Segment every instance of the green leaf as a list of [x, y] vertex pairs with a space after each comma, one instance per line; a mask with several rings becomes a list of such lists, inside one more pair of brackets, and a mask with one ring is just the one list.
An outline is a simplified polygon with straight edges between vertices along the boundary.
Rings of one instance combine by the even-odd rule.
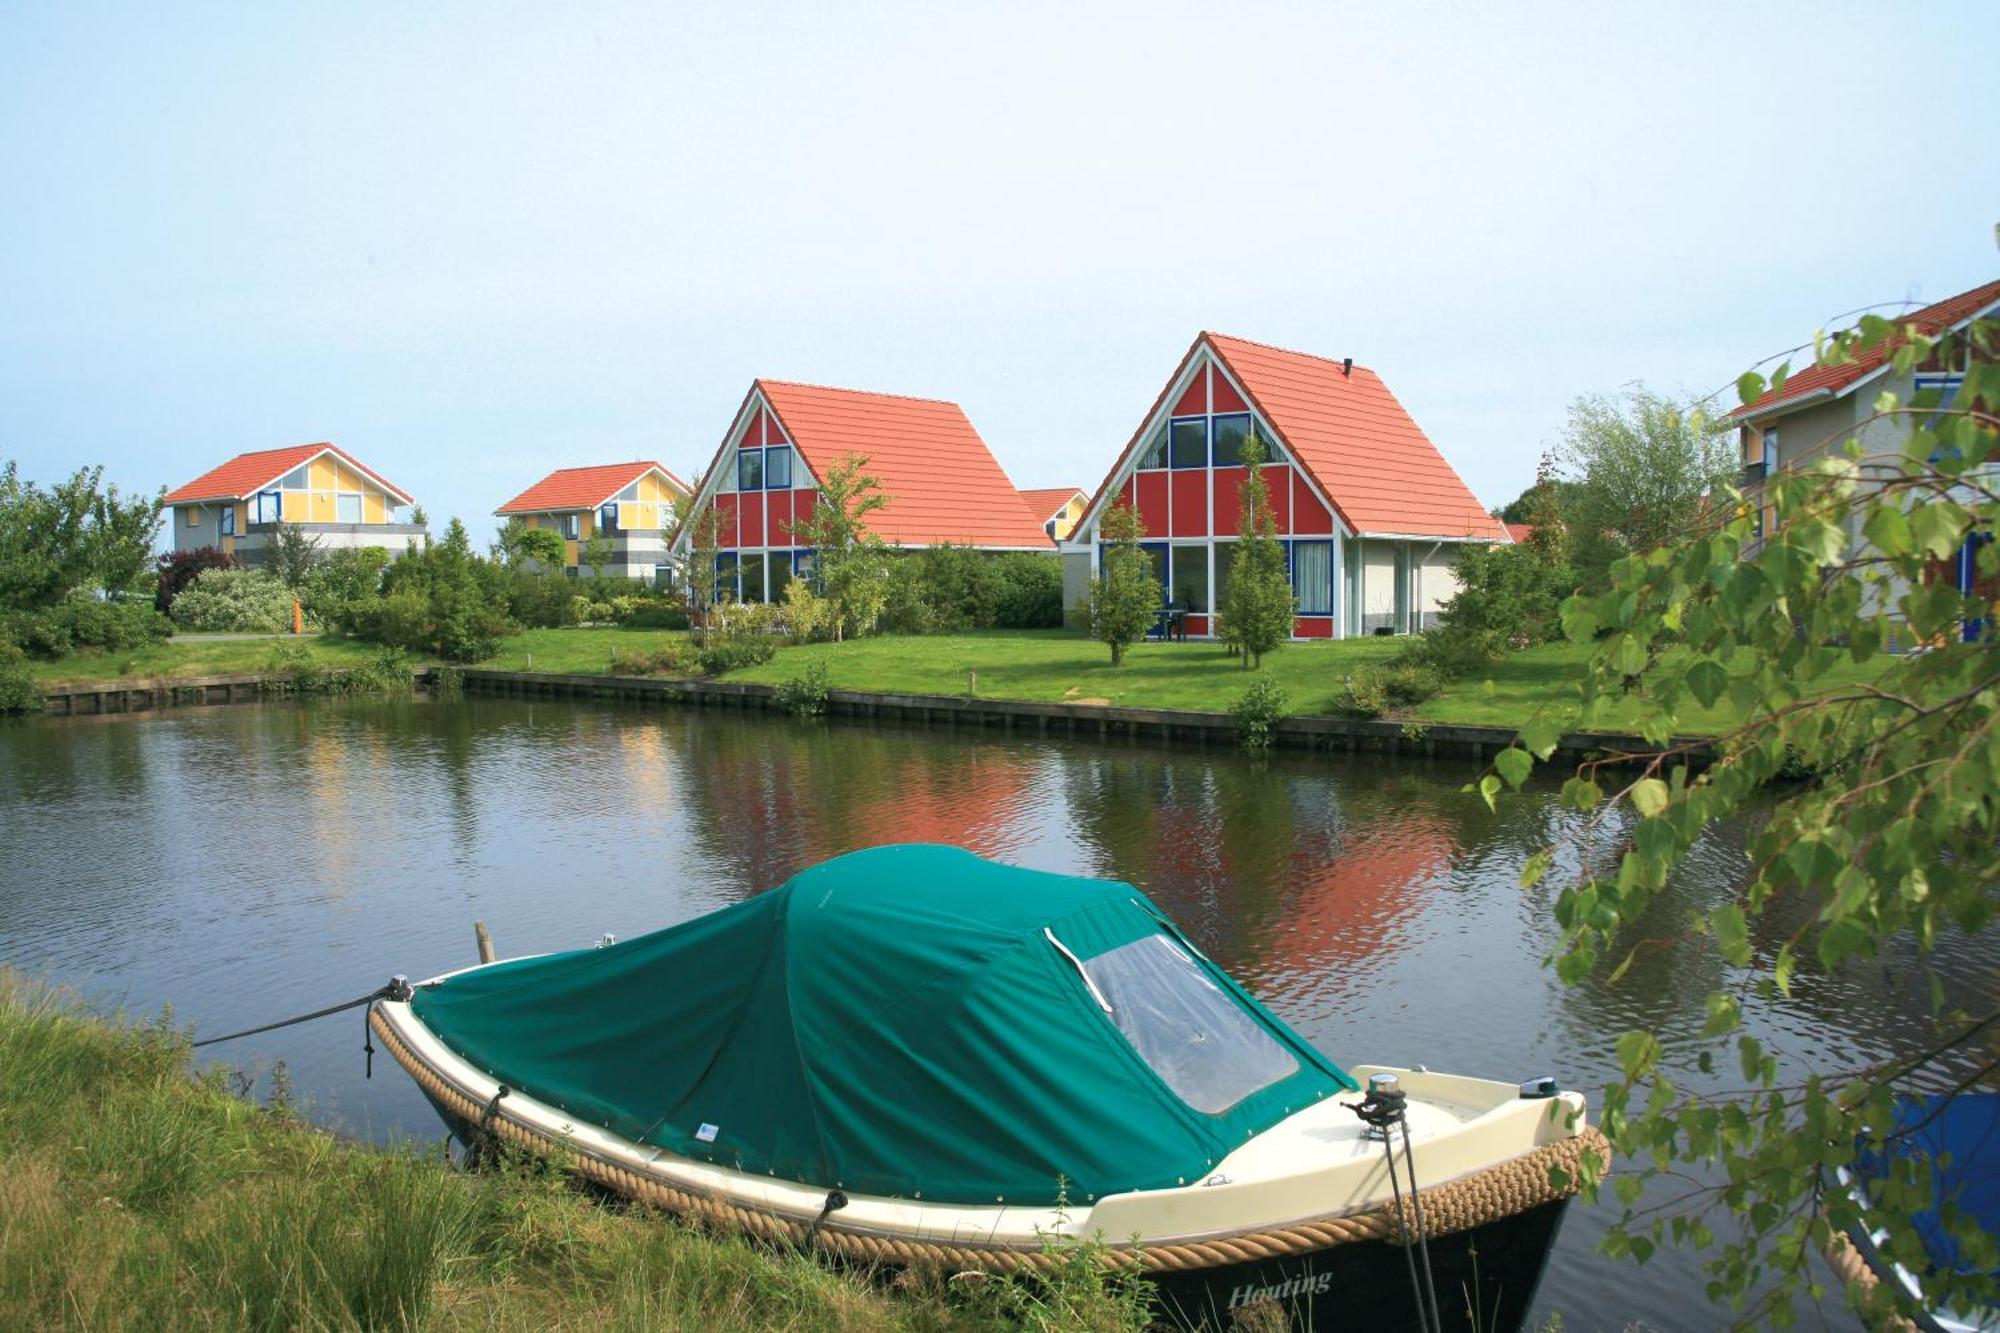
[[1502, 789], [1502, 782], [1498, 777], [1489, 773], [1481, 778], [1478, 786], [1479, 794], [1490, 810], [1497, 810], [1496, 798]]
[[1705, 658], [1696, 662], [1689, 667], [1685, 676], [1686, 685], [1703, 707], [1713, 707], [1716, 702], [1729, 688], [1729, 678], [1726, 670], [1719, 662]]
[[1737, 390], [1740, 403], [1746, 405], [1753, 403], [1763, 396], [1766, 389], [1766, 381], [1762, 375], [1754, 371], [1746, 371], [1737, 380]]
[[1658, 1041], [1649, 1031], [1631, 1030], [1622, 1035], [1615, 1045], [1621, 1070], [1628, 1081], [1635, 1081], [1645, 1075], [1656, 1063], [1660, 1053]]
[[1581, 596], [1573, 595], [1563, 603], [1560, 614], [1563, 631], [1566, 638], [1573, 643], [1588, 644], [1594, 639], [1599, 627], [1597, 615], [1590, 602]]
[[1939, 499], [1916, 507], [1910, 517], [1910, 527], [1916, 543], [1934, 558], [1942, 559], [1954, 553], [1961, 544], [1971, 516], [1962, 508], [1949, 500]]
[[1526, 750], [1511, 746], [1495, 756], [1494, 766], [1498, 774], [1512, 787], [1518, 789], [1530, 774], [1533, 767], [1533, 759]]
[[1521, 730], [1519, 739], [1521, 744], [1538, 759], [1547, 760], [1560, 742], [1562, 733], [1559, 725], [1548, 717], [1538, 716], [1529, 721]]
[[1909, 522], [1900, 509], [1885, 502], [1875, 506], [1863, 526], [1863, 532], [1868, 541], [1885, 555], [1893, 557], [1909, 554], [1914, 543]]
[[1546, 850], [1531, 854], [1527, 859], [1520, 874], [1520, 886], [1525, 889], [1534, 887], [1546, 874], [1553, 862], [1553, 854]]
[[1711, 926], [1725, 960], [1734, 966], [1741, 967], [1749, 965], [1751, 955], [1746, 918], [1741, 906], [1732, 902], [1721, 907], [1711, 916]]
[[1630, 794], [1631, 803], [1643, 817], [1650, 818], [1665, 809], [1669, 802], [1669, 790], [1666, 784], [1657, 778], [1644, 778], [1633, 784]]

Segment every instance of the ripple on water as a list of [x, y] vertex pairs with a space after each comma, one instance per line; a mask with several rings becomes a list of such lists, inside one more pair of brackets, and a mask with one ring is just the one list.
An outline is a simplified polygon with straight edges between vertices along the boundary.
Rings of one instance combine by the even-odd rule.
[[[1741, 836], [1725, 830], [1704, 839], [1642, 933], [1652, 939], [1621, 984], [1560, 987], [1540, 962], [1557, 944], [1548, 890], [1517, 887], [1528, 851], [1569, 836], [1568, 866], [1611, 855], [1618, 828], [1588, 838], [1542, 791], [1506, 803], [1497, 817], [1462, 792], [1463, 768], [1374, 757], [1284, 756], [1253, 764], [1230, 754], [660, 712], [468, 699], [227, 708], [98, 721], [36, 720], [0, 729], [0, 961], [66, 981], [143, 1014], [173, 1003], [179, 1018], [216, 1033], [356, 995], [395, 971], [424, 976], [471, 961], [471, 921], [485, 919], [504, 953], [572, 947], [668, 925], [768, 888], [825, 856], [889, 841], [945, 841], [1020, 864], [1137, 883], [1203, 948], [1338, 1060], [1418, 1064], [1510, 1079], [1554, 1072], [1569, 1086], [1599, 1088], [1615, 1072], [1615, 1038], [1630, 1026], [1657, 1025], [1676, 1078], [1696, 1087], [1700, 996], [1725, 978], [1686, 926], [1742, 877]], [[1745, 1024], [1796, 1067], [1831, 1067], [1891, 1051], [1923, 1004], [1923, 969], [1903, 957], [1825, 977], [1803, 971], [1793, 997], [1752, 1003]], [[1687, 1256], [1665, 1252], [1640, 1270], [1592, 1254], [1606, 1214], [1575, 1209], [1542, 1293], [1573, 1329], [1684, 1328], [1711, 1322], [1689, 1300], [1700, 1280]], [[243, 1041], [230, 1056], [255, 1071], [282, 1057], [321, 1117], [375, 1136], [434, 1136], [437, 1124], [407, 1078], [360, 1079], [359, 1033], [337, 1020]], [[1978, 951], [1949, 943], [1927, 962], [1957, 986], [1992, 995], [1993, 969]]]

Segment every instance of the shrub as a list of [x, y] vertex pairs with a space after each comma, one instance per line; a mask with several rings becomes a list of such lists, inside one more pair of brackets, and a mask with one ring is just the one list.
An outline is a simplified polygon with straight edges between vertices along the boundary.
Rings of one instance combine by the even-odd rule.
[[999, 582], [993, 627], [1007, 629], [1059, 628], [1063, 625], [1063, 576], [1060, 561], [1050, 556], [1025, 553], [1008, 553], [992, 559]]
[[293, 591], [276, 577], [260, 569], [220, 568], [205, 570], [173, 600], [173, 620], [183, 628], [200, 631], [257, 633], [278, 633], [292, 628]]
[[11, 642], [0, 640], [0, 714], [39, 710], [42, 706], [42, 693], [29, 671], [26, 654]]
[[162, 613], [170, 613], [174, 599], [202, 573], [208, 570], [234, 568], [237, 564], [235, 557], [212, 545], [188, 550], [169, 552], [158, 557], [155, 593], [155, 608]]
[[1232, 705], [1230, 711], [1235, 724], [1239, 743], [1243, 749], [1256, 753], [1269, 751], [1275, 739], [1278, 725], [1285, 713], [1286, 691], [1272, 679], [1256, 680]]
[[614, 649], [610, 656], [610, 670], [612, 674], [645, 676], [686, 674], [695, 661], [695, 652], [690, 644], [675, 641], [651, 650], [639, 649]]
[[785, 586], [782, 613], [784, 627], [795, 642], [819, 641], [831, 637], [834, 608], [828, 600], [819, 596], [804, 579], [794, 579]]
[[815, 661], [799, 673], [789, 677], [778, 685], [776, 692], [779, 703], [786, 711], [799, 718], [817, 716], [824, 713], [830, 689], [829, 674], [825, 662]]
[[573, 582], [560, 574], [543, 573], [517, 567], [507, 571], [506, 586], [507, 614], [512, 621], [527, 628], [558, 628], [575, 624], [580, 616], [578, 603], [584, 600], [575, 595]]
[[685, 605], [677, 600], [658, 599], [643, 601], [631, 599], [634, 603], [631, 609], [619, 617], [618, 623], [623, 627], [635, 629], [676, 630], [683, 631], [690, 629], [690, 615]]
[[770, 660], [777, 651], [776, 640], [760, 632], [712, 636], [698, 648], [696, 659], [703, 675], [715, 676], [737, 669], [761, 664]]
[[1336, 711], [1344, 715], [1361, 718], [1377, 718], [1397, 708], [1411, 707], [1429, 700], [1448, 686], [1453, 677], [1430, 664], [1401, 657], [1380, 667], [1359, 672], [1347, 679], [1335, 705]]
[[101, 601], [86, 595], [69, 598], [53, 606], [36, 610], [22, 610], [0, 615], [0, 639], [35, 657], [54, 660], [79, 647], [121, 652], [162, 640], [169, 635], [173, 626], [150, 605], [139, 601]]

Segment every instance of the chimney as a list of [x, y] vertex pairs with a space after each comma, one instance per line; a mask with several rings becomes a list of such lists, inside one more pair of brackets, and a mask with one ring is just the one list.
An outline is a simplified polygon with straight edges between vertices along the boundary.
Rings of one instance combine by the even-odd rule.
[[1353, 365], [1353, 359], [1351, 356], [1343, 359], [1343, 377], [1350, 377]]

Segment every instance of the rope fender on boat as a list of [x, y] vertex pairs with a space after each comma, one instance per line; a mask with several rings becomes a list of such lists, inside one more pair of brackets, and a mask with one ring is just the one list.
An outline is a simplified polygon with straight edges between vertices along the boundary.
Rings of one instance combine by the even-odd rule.
[[[545, 1155], [563, 1154], [583, 1177], [623, 1195], [686, 1216], [780, 1243], [810, 1243], [850, 1260], [867, 1263], [1007, 1272], [1043, 1270], [1069, 1262], [1061, 1249], [945, 1244], [847, 1230], [825, 1213], [818, 1222], [742, 1206], [712, 1194], [687, 1190], [591, 1155], [570, 1142], [525, 1125], [498, 1110], [490, 1131], [515, 1146]], [[1426, 1234], [1432, 1238], [1463, 1231], [1569, 1197], [1578, 1190], [1587, 1153], [1602, 1167], [1610, 1162], [1610, 1143], [1592, 1126], [1578, 1134], [1421, 1192]], [[1162, 1245], [1107, 1245], [1107, 1262], [1147, 1272], [1183, 1271], [1308, 1252], [1348, 1243], [1376, 1240], [1407, 1246], [1417, 1234], [1407, 1198], [1404, 1212], [1388, 1208], [1309, 1220], [1271, 1229]], [[406, 1045], [379, 1011], [370, 1011], [370, 1023], [388, 1051], [439, 1106], [464, 1122], [477, 1124], [485, 1108], [433, 1070]], [[1551, 1169], [1562, 1172], [1562, 1184], [1551, 1182]]]

